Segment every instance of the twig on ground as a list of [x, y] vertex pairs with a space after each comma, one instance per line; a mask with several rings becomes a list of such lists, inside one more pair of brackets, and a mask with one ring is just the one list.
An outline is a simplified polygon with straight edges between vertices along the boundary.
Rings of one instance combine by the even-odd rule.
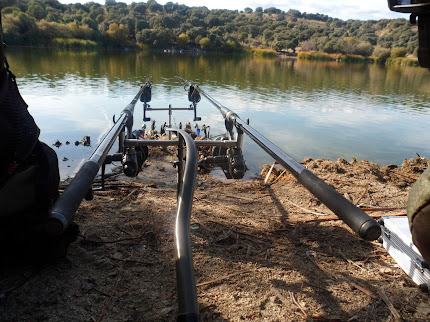
[[272, 172], [275, 165], [276, 164], [277, 164], [276, 160], [272, 165], [268, 172], [267, 173], [267, 174], [264, 181], [264, 185], [267, 185], [269, 178]]
[[341, 256], [343, 258], [349, 263], [354, 266], [366, 272], [370, 272], [369, 271], [355, 263], [352, 260], [348, 259], [339, 249], [339, 253]]
[[372, 298], [375, 299], [377, 299], [377, 297], [374, 293], [367, 289], [353, 282], [349, 282], [351, 286], [352, 285], [355, 288], [368, 295]]
[[295, 297], [293, 292], [289, 292], [290, 297], [292, 301], [300, 310], [303, 314], [305, 318], [308, 318], [309, 317], [305, 310], [304, 309], [298, 302], [295, 298]]
[[296, 204], [288, 199], [285, 198], [285, 201], [304, 211], [308, 213], [312, 213], [313, 214], [322, 216], [326, 216], [328, 214], [315, 212], [300, 206]]
[[131, 196], [137, 192], [138, 192], [138, 189], [134, 189], [133, 191], [128, 194], [125, 198], [118, 202], [116, 206], [119, 207], [123, 205]]
[[287, 170], [285, 168], [282, 173], [270, 184], [272, 185], [276, 183], [276, 182], [280, 180], [281, 177], [285, 174]]
[[377, 288], [377, 292], [380, 297], [385, 303], [393, 316], [394, 321], [397, 322], [401, 321], [401, 317], [397, 310], [394, 307], [392, 303], [387, 296], [385, 292], [382, 288]]
[[359, 198], [355, 201], [355, 205], [358, 205], [359, 203], [368, 191], [369, 187], [369, 185], [366, 185], [364, 192], [361, 194]]

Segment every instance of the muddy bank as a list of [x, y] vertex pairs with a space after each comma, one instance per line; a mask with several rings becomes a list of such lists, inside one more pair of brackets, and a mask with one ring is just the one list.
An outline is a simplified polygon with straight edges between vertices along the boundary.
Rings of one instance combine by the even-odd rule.
[[[427, 321], [430, 316], [429, 300], [396, 264], [378, 242], [366, 242], [359, 239], [323, 205], [283, 169], [275, 169], [265, 186], [263, 182], [270, 164], [262, 170], [262, 179], [247, 181], [221, 181], [209, 175], [199, 174], [192, 216], [192, 242], [199, 306], [202, 320], [251, 321], [287, 321], [292, 320], [341, 321], [389, 321], [400, 318], [409, 321]], [[83, 202], [76, 216], [82, 234], [70, 248], [68, 256], [54, 265], [7, 270], [1, 273], [0, 293], [10, 289], [0, 301], [1, 320], [81, 321], [175, 321], [177, 307], [173, 242], [173, 230], [176, 211], [176, 173], [170, 162], [175, 159], [174, 153], [157, 150], [136, 179], [125, 178], [121, 175], [109, 177], [105, 191], [95, 192], [95, 200]], [[409, 188], [430, 162], [422, 157], [404, 161], [401, 169], [394, 166], [379, 167], [366, 161], [326, 160], [305, 160], [303, 164], [354, 203], [375, 217], [404, 214]]]

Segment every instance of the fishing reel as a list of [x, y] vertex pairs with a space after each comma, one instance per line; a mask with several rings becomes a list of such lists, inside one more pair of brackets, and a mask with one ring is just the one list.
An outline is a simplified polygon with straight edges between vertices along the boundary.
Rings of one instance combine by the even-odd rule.
[[[418, 50], [418, 59], [420, 66], [426, 68], [430, 68], [430, 0], [388, 0], [388, 5], [390, 10], [398, 12], [407, 13], [411, 13], [410, 20], [411, 24], [417, 24], [418, 26], [419, 43]], [[417, 22], [417, 17], [418, 19], [418, 25]]]
[[[104, 190], [105, 170], [107, 164], [111, 164], [113, 162], [121, 162], [124, 174], [129, 177], [136, 177], [142, 169], [143, 164], [149, 155], [149, 150], [147, 146], [140, 146], [134, 147], [132, 146], [125, 148], [122, 143], [125, 137], [125, 129], [123, 129], [119, 137], [119, 147], [118, 152], [112, 154], [108, 154], [105, 159], [102, 165], [101, 178], [101, 187], [97, 189]], [[133, 132], [131, 136], [134, 140], [139, 138]], [[91, 195], [85, 198], [91, 201]]]
[[[198, 166], [202, 169], [208, 171], [214, 167], [220, 167], [227, 179], [242, 179], [244, 176], [247, 169], [244, 158], [243, 159], [242, 149], [238, 147], [232, 147], [228, 148], [219, 146], [214, 146], [211, 150], [212, 157], [207, 157], [199, 161]], [[215, 141], [228, 140], [228, 137], [218, 137]]]
[[[242, 149], [238, 148], [229, 148], [227, 152], [228, 166], [228, 175], [233, 179], [242, 179], [244, 176], [246, 171], [246, 167], [244, 157], [243, 159]], [[223, 169], [223, 170], [225, 174], [227, 172]], [[229, 178], [227, 174], [226, 175], [226, 177]]]
[[197, 117], [197, 103], [200, 102], [201, 98], [199, 91], [194, 87], [196, 86], [191, 85], [188, 90], [188, 100], [193, 104], [189, 106], [192, 107], [194, 111], [194, 121], [201, 121], [201, 117]]
[[151, 101], [152, 95], [152, 89], [151, 91], [152, 85], [152, 78], [151, 76], [143, 86], [143, 88], [142, 93], [140, 97], [140, 101], [144, 103], [143, 105], [144, 113], [143, 121], [146, 122], [146, 121], [150, 121], [151, 119], [146, 117], [146, 110], [151, 106], [148, 104], [147, 103]]
[[[129, 177], [136, 177], [142, 169], [143, 164], [149, 155], [149, 150], [147, 146], [137, 146], [135, 147], [131, 146], [126, 148], [125, 152], [122, 156], [122, 160], [121, 160], [123, 168], [124, 174]], [[133, 133], [132, 139], [138, 139]]]

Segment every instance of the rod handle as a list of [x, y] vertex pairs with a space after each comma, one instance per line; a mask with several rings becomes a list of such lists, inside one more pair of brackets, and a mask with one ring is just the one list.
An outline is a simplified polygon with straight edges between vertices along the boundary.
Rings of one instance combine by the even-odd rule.
[[298, 179], [301, 184], [305, 187], [331, 210], [355, 232], [362, 238], [369, 241], [379, 238], [381, 231], [380, 225], [372, 218], [360, 209], [346, 199], [333, 188], [306, 168], [299, 174]]
[[47, 232], [53, 234], [60, 234], [64, 232], [73, 218], [81, 202], [87, 193], [92, 184], [93, 181], [98, 172], [99, 168], [98, 164], [93, 161], [87, 161], [81, 168], [72, 181], [58, 199], [50, 211], [46, 227]]

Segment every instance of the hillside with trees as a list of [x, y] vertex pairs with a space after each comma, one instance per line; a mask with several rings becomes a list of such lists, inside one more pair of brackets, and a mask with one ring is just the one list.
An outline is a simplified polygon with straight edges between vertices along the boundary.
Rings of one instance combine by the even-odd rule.
[[210, 10], [205, 7], [191, 7], [171, 2], [162, 5], [153, 0], [129, 4], [108, 0], [102, 5], [92, 2], [81, 4], [62, 4], [55, 0], [0, 0], [4, 36], [6, 43], [11, 45], [73, 47], [102, 47], [109, 48], [116, 47], [183, 48], [227, 52], [240, 51], [244, 48], [259, 48], [293, 52], [299, 50], [368, 56], [373, 55], [384, 59], [390, 56], [393, 50], [399, 55], [416, 55], [418, 40], [416, 28], [404, 19], [362, 20], [342, 20], [321, 14], [313, 14], [291, 9], [286, 12], [276, 8], [246, 8], [242, 11], [232, 10]]

